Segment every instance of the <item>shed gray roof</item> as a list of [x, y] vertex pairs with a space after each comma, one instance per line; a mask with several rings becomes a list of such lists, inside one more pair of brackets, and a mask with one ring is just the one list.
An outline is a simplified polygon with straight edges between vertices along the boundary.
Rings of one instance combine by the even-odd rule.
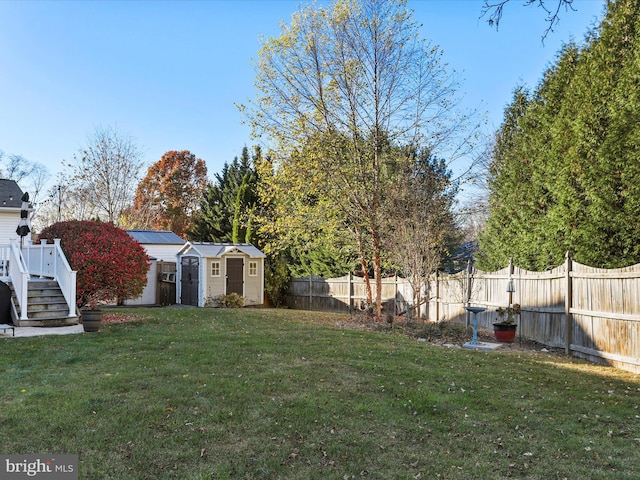
[[173, 232], [169, 231], [141, 230], [127, 230], [128, 234], [141, 244], [154, 244], [177, 245], [184, 245], [186, 242]]
[[20, 209], [22, 205], [21, 199], [23, 192], [18, 185], [14, 180], [4, 179], [0, 179], [0, 207], [10, 208], [14, 208]]
[[185, 254], [192, 250], [200, 256], [208, 258], [219, 258], [228, 253], [232, 252], [236, 249], [252, 258], [264, 258], [265, 254], [257, 248], [251, 244], [245, 243], [240, 244], [226, 243], [191, 242], [188, 242], [179, 252], [178, 254]]

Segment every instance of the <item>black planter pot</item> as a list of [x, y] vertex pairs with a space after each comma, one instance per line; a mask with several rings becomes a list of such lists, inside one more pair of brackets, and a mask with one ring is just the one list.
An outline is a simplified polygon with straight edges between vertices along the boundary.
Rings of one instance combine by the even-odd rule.
[[101, 323], [103, 315], [103, 311], [99, 310], [84, 310], [81, 314], [83, 329], [86, 332], [99, 332]]

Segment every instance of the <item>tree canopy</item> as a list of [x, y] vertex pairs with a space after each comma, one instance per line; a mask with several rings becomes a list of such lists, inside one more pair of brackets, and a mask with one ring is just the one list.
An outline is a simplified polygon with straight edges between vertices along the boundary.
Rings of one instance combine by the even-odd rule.
[[503, 268], [511, 256], [520, 265], [531, 269], [542, 270], [561, 263], [566, 251], [571, 251], [576, 260], [594, 266], [612, 268], [640, 262], [640, 235], [636, 225], [640, 210], [640, 123], [637, 118], [640, 107], [640, 70], [637, 65], [640, 54], [640, 1], [622, 0], [609, 3], [608, 11], [600, 27], [592, 32], [583, 46], [568, 45], [559, 53], [556, 63], [546, 71], [537, 89], [532, 94], [518, 88], [497, 135], [490, 170], [490, 213], [487, 226], [481, 237], [479, 264], [484, 269]]
[[204, 160], [198, 158], [188, 150], [166, 152], [161, 159], [149, 167], [146, 175], [137, 187], [132, 211], [127, 214], [129, 227], [156, 229], [172, 231], [181, 237], [185, 237], [198, 208], [201, 197], [207, 183], [207, 169]]
[[256, 136], [266, 136], [273, 144], [275, 155], [271, 162], [259, 170], [265, 203], [272, 206], [270, 222], [262, 222], [261, 228], [270, 230], [266, 235], [275, 241], [296, 239], [295, 244], [301, 244], [314, 234], [315, 239], [333, 237], [332, 233], [345, 232], [351, 236], [351, 244], [357, 252], [368, 285], [368, 272], [373, 270], [376, 286], [375, 300], [370, 287], [369, 300], [381, 309], [382, 242], [385, 198], [394, 187], [395, 178], [388, 168], [399, 148], [412, 146], [453, 155], [460, 153], [460, 137], [468, 118], [455, 112], [457, 85], [446, 65], [442, 64], [442, 51], [419, 37], [419, 29], [404, 1], [366, 0], [339, 0], [327, 7], [306, 7], [293, 15], [290, 24], [283, 25], [281, 36], [267, 40], [261, 48], [256, 68], [257, 99], [243, 108]]
[[253, 158], [250, 157], [248, 148], [244, 146], [240, 158], [235, 157], [231, 164], [225, 163], [221, 172], [216, 174], [214, 182], [207, 185], [201, 200], [199, 210], [196, 215], [189, 233], [189, 237], [196, 241], [230, 242], [239, 243], [256, 243], [255, 232], [253, 225], [258, 201], [257, 194], [257, 174], [253, 165], [256, 161], [260, 161], [262, 155], [260, 147], [255, 147]]
[[142, 166], [141, 152], [131, 138], [122, 134], [115, 127], [97, 127], [93, 133], [88, 136], [85, 147], [80, 150], [70, 165], [72, 169], [72, 175], [63, 175], [60, 179], [60, 185], [64, 187], [65, 207], [71, 214], [64, 217], [78, 219], [98, 219], [116, 224], [121, 221], [123, 212], [131, 203]]

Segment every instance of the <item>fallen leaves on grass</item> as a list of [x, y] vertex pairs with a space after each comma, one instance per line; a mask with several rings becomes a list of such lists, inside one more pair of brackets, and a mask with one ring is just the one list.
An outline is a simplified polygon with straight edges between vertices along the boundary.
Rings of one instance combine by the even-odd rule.
[[141, 321], [142, 319], [141, 317], [134, 315], [114, 313], [107, 313], [103, 315], [102, 322], [105, 324], [118, 324], [132, 322], [137, 321]]

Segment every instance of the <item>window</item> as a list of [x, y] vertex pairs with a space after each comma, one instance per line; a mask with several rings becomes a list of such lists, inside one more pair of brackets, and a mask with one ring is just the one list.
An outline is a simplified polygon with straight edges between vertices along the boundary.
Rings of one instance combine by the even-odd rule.
[[257, 262], [249, 262], [249, 275], [252, 276], [256, 276], [257, 274]]
[[220, 275], [220, 262], [212, 262], [211, 267], [211, 276], [214, 277], [219, 277]]

